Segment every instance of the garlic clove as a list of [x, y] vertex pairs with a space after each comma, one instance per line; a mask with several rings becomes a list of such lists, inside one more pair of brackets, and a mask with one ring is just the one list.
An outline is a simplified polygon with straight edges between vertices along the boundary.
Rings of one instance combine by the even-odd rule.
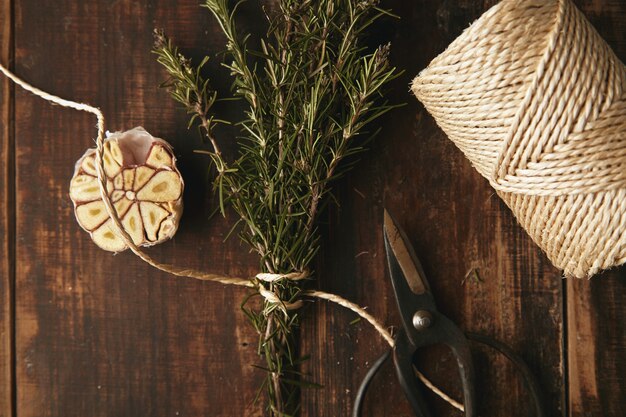
[[169, 216], [170, 212], [157, 204], [150, 202], [140, 202], [140, 210], [147, 239], [152, 242], [156, 241], [161, 237], [167, 234], [167, 231], [161, 232], [161, 226], [164, 220]]
[[108, 178], [113, 178], [120, 172], [122, 164], [117, 160], [122, 158], [122, 154], [118, 144], [112, 141], [110, 141], [105, 143], [103, 156], [104, 166], [105, 172]]
[[122, 224], [124, 228], [129, 234], [136, 245], [140, 245], [144, 243], [144, 228], [143, 223], [139, 209], [139, 205], [135, 203], [136, 204], [132, 204], [130, 208], [126, 214], [122, 219]]
[[114, 190], [114, 191], [110, 193], [110, 198], [113, 203], [117, 202], [125, 196], [125, 192], [121, 190]]
[[110, 196], [114, 191], [115, 193], [115, 189], [114, 182], [112, 181], [107, 179], [106, 184], [107, 182], [106, 187], [107, 191], [109, 194]]
[[101, 248], [108, 251], [115, 252], [119, 252], [125, 250], [126, 246], [122, 239], [113, 231], [115, 228], [111, 219], [108, 219], [104, 224], [94, 231], [91, 235], [92, 240]]
[[103, 202], [101, 200], [97, 200], [81, 205], [76, 208], [76, 217], [81, 226], [88, 231], [93, 231], [104, 223], [109, 217]]
[[124, 157], [123, 152], [118, 142], [116, 141], [110, 141], [106, 142], [105, 147], [108, 147], [110, 154], [115, 162], [121, 167], [125, 166], [124, 161]]
[[134, 188], [137, 190], [142, 188], [150, 179], [155, 174], [155, 170], [151, 168], [145, 166], [137, 167], [135, 174], [135, 179]]
[[97, 177], [97, 172], [95, 166], [95, 153], [92, 154], [85, 157], [84, 158], [81, 165], [81, 169], [87, 174], [92, 176]]
[[132, 168], [133, 169], [125, 169], [122, 171], [123, 181], [123, 189], [126, 190], [133, 190], [135, 173], [136, 169]]
[[172, 218], [168, 218], [162, 222], [159, 231], [158, 236], [167, 236], [172, 233], [174, 233], [178, 225]]
[[182, 183], [177, 181], [178, 173], [171, 171], [159, 171], [138, 191], [137, 196], [138, 199], [143, 201], [166, 202], [176, 200], [181, 197], [182, 189]]
[[165, 149], [165, 147], [155, 143], [152, 147], [150, 151], [146, 160], [146, 164], [156, 169], [166, 167], [171, 168], [173, 161], [171, 154]]
[[97, 178], [89, 175], [81, 174], [73, 178], [70, 185], [70, 196], [73, 201], [80, 202], [87, 202], [96, 200], [100, 198], [100, 193]]
[[125, 197], [123, 197], [115, 203], [114, 202], [114, 206], [119, 217], [122, 218], [124, 217], [130, 208], [133, 203], [134, 202]]
[[115, 190], [123, 190], [124, 188], [124, 180], [123, 175], [124, 174], [120, 173], [114, 177], [113, 180], [113, 186]]

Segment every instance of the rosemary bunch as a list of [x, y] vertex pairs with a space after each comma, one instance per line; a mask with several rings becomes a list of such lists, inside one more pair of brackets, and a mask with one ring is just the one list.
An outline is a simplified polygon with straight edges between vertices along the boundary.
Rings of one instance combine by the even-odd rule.
[[[363, 44], [364, 32], [375, 20], [388, 13], [378, 7], [377, 0], [279, 0], [277, 11], [267, 16], [269, 23], [267, 32], [255, 49], [250, 48], [249, 37], [238, 34], [234, 18], [241, 1], [230, 9], [227, 0], [206, 0], [203, 5], [212, 13], [226, 38], [227, 67], [233, 79], [233, 94], [246, 102], [246, 110], [238, 124], [242, 128], [237, 160], [229, 162], [225, 160], [213, 135], [214, 124], [222, 122], [213, 118], [210, 110], [217, 96], [201, 72], [208, 57], [195, 67], [160, 33], [156, 33], [155, 54], [171, 77], [165, 84], [174, 99], [183, 105], [191, 116], [190, 124], [198, 122], [213, 147], [209, 154], [217, 170], [215, 185], [222, 211], [228, 203], [239, 216], [240, 236], [259, 255], [261, 271], [274, 274], [306, 273], [319, 247], [316, 219], [329, 190], [329, 184], [351, 166], [342, 161], [363, 149], [358, 136], [366, 135], [365, 126], [394, 107], [381, 100], [381, 89], [398, 74], [388, 63], [389, 45], [368, 51]], [[243, 306], [244, 311], [259, 334], [259, 354], [265, 358], [267, 375], [263, 388], [267, 391], [268, 413], [273, 416], [293, 416], [299, 413], [299, 386], [303, 384], [298, 370], [300, 361], [296, 344], [299, 319], [297, 305], [305, 282], [283, 278], [269, 282], [256, 281], [257, 289], [275, 294], [275, 300], [265, 297], [261, 311]]]

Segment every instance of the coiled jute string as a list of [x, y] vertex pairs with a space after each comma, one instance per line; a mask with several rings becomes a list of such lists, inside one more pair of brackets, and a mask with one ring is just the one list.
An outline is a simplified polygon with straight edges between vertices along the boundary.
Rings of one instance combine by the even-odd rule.
[[626, 71], [624, 65], [570, 0], [505, 0], [492, 8], [475, 22], [423, 71], [413, 81], [412, 90], [449, 138], [462, 150], [480, 174], [487, 178], [532, 238], [546, 253], [550, 260], [568, 276], [588, 277], [600, 271], [626, 262]]
[[[141, 250], [134, 242], [123, 226], [106, 190], [106, 179], [104, 172], [103, 155], [105, 138], [105, 119], [103, 113], [97, 108], [83, 103], [79, 103], [61, 98], [34, 87], [18, 77], [0, 63], [0, 71], [15, 83], [24, 89], [50, 102], [73, 109], [90, 113], [97, 117], [96, 161], [96, 168], [101, 196], [109, 216], [115, 225], [118, 233], [130, 249], [141, 259], [155, 268], [179, 277], [187, 277], [205, 281], [210, 281], [255, 289], [264, 297], [267, 302], [278, 304], [285, 311], [300, 308], [303, 304], [302, 299], [291, 302], [283, 301], [273, 292], [263, 284], [276, 282], [285, 279], [297, 281], [305, 279], [309, 276], [307, 271], [302, 271], [285, 274], [260, 273], [252, 278], [247, 278], [230, 277], [218, 274], [214, 274], [159, 262]], [[396, 342], [388, 330], [377, 320], [362, 307], [338, 295], [316, 290], [304, 290], [302, 296], [330, 301], [352, 311], [371, 324], [392, 348]], [[464, 411], [463, 405], [449, 396], [438, 388], [421, 373], [417, 372], [418, 378], [432, 391], [455, 408]]]

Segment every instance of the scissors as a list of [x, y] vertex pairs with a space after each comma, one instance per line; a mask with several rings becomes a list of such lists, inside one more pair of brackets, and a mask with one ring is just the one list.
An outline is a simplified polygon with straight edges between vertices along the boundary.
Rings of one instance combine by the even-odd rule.
[[471, 333], [464, 334], [449, 318], [438, 311], [426, 277], [418, 258], [403, 231], [385, 209], [383, 230], [386, 255], [392, 284], [402, 323], [402, 327], [395, 337], [395, 343], [392, 349], [381, 356], [368, 372], [358, 391], [353, 410], [353, 417], [361, 417], [364, 397], [372, 379], [386, 361], [392, 355], [396, 374], [406, 397], [416, 417], [431, 417], [432, 415], [423, 394], [424, 387], [417, 377], [414, 368], [416, 353], [420, 348], [436, 344], [444, 344], [450, 348], [457, 362], [463, 393], [465, 417], [473, 417], [477, 416], [473, 364], [468, 338], [490, 346], [506, 356], [520, 370], [535, 406], [536, 416], [543, 417], [547, 415], [544, 409], [538, 382], [524, 361], [507, 346], [488, 337]]

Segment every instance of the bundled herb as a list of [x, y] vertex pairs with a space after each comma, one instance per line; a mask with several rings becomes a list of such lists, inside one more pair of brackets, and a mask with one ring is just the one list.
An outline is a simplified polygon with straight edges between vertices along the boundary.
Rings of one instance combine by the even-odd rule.
[[191, 116], [190, 125], [198, 122], [213, 150], [208, 152], [217, 172], [215, 184], [222, 213], [229, 204], [239, 216], [240, 236], [259, 256], [262, 273], [255, 278], [257, 293], [264, 297], [262, 310], [258, 311], [243, 304], [243, 309], [259, 334], [259, 354], [265, 358], [267, 375], [263, 388], [267, 393], [268, 413], [273, 416], [293, 416], [299, 413], [299, 386], [303, 384], [298, 368], [301, 361], [297, 347], [298, 309], [301, 305], [300, 295], [312, 274], [308, 269], [320, 245], [315, 221], [328, 194], [330, 183], [350, 167], [344, 160], [362, 150], [360, 136], [372, 135], [364, 129], [374, 120], [392, 108], [381, 97], [381, 88], [398, 75], [388, 62], [389, 46], [382, 46], [370, 53], [363, 44], [364, 32], [373, 22], [388, 12], [379, 8], [376, 0], [279, 0], [277, 11], [270, 16], [266, 35], [255, 50], [250, 47], [249, 37], [238, 34], [234, 18], [240, 2], [230, 9], [226, 0], [206, 0], [203, 6], [209, 9], [226, 37], [227, 67], [232, 75], [234, 95], [246, 101], [246, 109], [241, 120], [235, 121], [240, 128], [239, 155], [235, 161], [225, 161], [213, 132], [214, 126], [221, 121], [214, 118], [211, 109], [217, 95], [203, 76], [202, 69], [208, 58], [195, 66], [176, 49], [162, 33], [156, 32], [155, 53], [171, 77], [165, 84], [174, 99], [183, 105]]

